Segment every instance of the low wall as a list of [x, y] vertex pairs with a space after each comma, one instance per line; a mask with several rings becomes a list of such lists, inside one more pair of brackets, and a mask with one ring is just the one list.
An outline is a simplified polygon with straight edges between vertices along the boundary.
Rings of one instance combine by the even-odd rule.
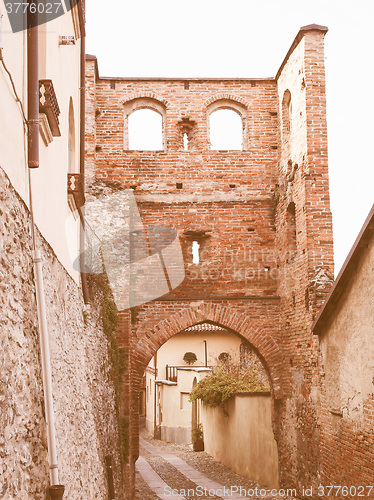
[[168, 442], [179, 444], [189, 444], [191, 441], [191, 427], [171, 427], [161, 426], [161, 439]]
[[211, 408], [203, 405], [202, 420], [204, 435], [205, 451], [219, 461], [228, 466], [238, 473], [267, 487], [278, 488], [279, 484], [278, 475], [278, 448], [272, 431], [271, 410], [271, 395], [266, 393], [245, 393], [236, 395], [227, 403], [228, 416], [225, 416], [222, 408]]

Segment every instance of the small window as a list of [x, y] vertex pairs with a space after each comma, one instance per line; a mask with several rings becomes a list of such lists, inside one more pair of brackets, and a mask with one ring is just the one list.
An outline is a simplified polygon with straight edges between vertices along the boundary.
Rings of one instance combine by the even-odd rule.
[[163, 128], [162, 117], [158, 112], [148, 109], [140, 109], [131, 113], [128, 119], [128, 128], [129, 150], [141, 150], [145, 151], [154, 150], [163, 150]]
[[199, 264], [200, 262], [200, 244], [197, 240], [193, 240], [192, 243], [192, 253], [193, 261], [192, 259], [193, 264]]
[[230, 109], [219, 109], [212, 112], [209, 117], [209, 130], [210, 150], [243, 150], [243, 123], [241, 115], [237, 112]]
[[202, 262], [206, 262], [209, 257], [210, 251], [210, 246], [209, 242], [211, 234], [211, 230], [198, 230], [188, 230], [184, 232], [184, 236], [186, 239], [186, 255], [187, 261], [193, 264], [201, 264]]
[[184, 116], [177, 124], [180, 132], [180, 139], [181, 137], [180, 147], [185, 151], [196, 149], [197, 144], [196, 143], [196, 137], [197, 133], [196, 128], [196, 122], [188, 117]]

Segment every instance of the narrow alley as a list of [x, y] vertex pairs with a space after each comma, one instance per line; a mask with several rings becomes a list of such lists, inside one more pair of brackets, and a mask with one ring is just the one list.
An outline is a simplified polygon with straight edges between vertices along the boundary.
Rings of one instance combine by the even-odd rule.
[[142, 500], [173, 499], [182, 500], [186, 498], [208, 498], [216, 500], [223, 498], [237, 500], [245, 498], [252, 499], [283, 499], [294, 500], [296, 496], [288, 496], [287, 492], [292, 495], [292, 491], [277, 490], [271, 490], [237, 474], [227, 467], [215, 460], [205, 452], [194, 452], [190, 446], [170, 443], [152, 438], [143, 430], [140, 439], [140, 455], [136, 463], [136, 500]]

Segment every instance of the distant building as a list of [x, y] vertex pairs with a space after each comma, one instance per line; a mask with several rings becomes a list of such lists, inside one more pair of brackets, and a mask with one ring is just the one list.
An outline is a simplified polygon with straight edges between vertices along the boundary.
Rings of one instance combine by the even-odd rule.
[[[189, 394], [194, 386], [203, 378], [211, 372], [213, 368], [226, 360], [237, 366], [244, 365], [245, 358], [245, 369], [251, 368], [257, 371], [261, 380], [268, 384], [267, 375], [258, 357], [251, 350], [249, 344], [244, 342], [239, 336], [223, 327], [208, 323], [201, 323], [190, 327], [173, 337], [160, 348], [150, 362], [145, 372], [145, 386], [141, 396], [141, 412], [145, 417], [146, 428], [151, 433], [164, 440], [177, 443], [191, 443], [191, 430], [195, 424], [201, 422], [200, 409], [200, 402], [193, 403], [189, 402]], [[186, 360], [189, 354], [195, 356], [189, 364]]]

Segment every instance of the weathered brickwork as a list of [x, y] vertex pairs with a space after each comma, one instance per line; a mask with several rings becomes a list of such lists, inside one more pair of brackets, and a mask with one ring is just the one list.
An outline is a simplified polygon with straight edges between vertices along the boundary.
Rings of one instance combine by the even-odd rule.
[[[229, 328], [245, 337], [256, 348], [270, 375], [273, 399], [273, 427], [279, 449], [281, 484], [289, 486], [310, 486], [318, 481], [319, 456], [318, 452], [319, 434], [316, 418], [317, 345], [310, 328], [314, 315], [330, 286], [333, 274], [332, 231], [328, 187], [323, 41], [326, 29], [313, 26], [300, 31], [276, 78], [267, 80], [151, 79], [99, 78], [96, 58], [88, 57], [86, 86], [88, 131], [86, 138], [88, 200], [98, 193], [110, 194], [122, 189], [132, 189], [145, 227], [159, 225], [176, 228], [181, 243], [185, 265], [185, 278], [182, 284], [167, 295], [124, 312], [117, 334], [120, 341], [129, 352], [130, 368], [126, 376], [127, 398], [126, 409], [130, 419], [130, 465], [136, 459], [138, 451], [138, 395], [140, 380], [146, 365], [157, 350], [167, 339], [187, 327], [202, 321], [211, 321]], [[128, 149], [128, 117], [134, 110], [147, 107], [157, 110], [163, 117], [164, 150], [160, 151], [136, 151]], [[220, 107], [236, 110], [243, 118], [243, 151], [211, 151], [209, 145], [209, 112]], [[197, 265], [192, 258], [192, 240], [200, 243], [201, 259]], [[188, 149], [184, 150], [183, 133], [188, 135]]]
[[[286, 89], [290, 92], [292, 111], [291, 128], [288, 138], [281, 124], [285, 110], [283, 106], [279, 127], [280, 142], [279, 161], [279, 184], [277, 188], [276, 234], [277, 246], [286, 250], [279, 263], [283, 278], [279, 283], [281, 332], [284, 357], [284, 371], [288, 382], [285, 390], [289, 397], [282, 410], [284, 438], [279, 443], [283, 459], [280, 464], [281, 476], [301, 490], [303, 486], [316, 486], [318, 482], [319, 458], [318, 448], [319, 438], [319, 427], [317, 423], [317, 344], [309, 332], [312, 319], [325, 297], [333, 278], [333, 256], [331, 218], [328, 202], [327, 138], [326, 131], [323, 43], [324, 32], [312, 31], [302, 38], [286, 62], [278, 79], [278, 99], [280, 106]], [[294, 203], [295, 241], [293, 245], [288, 229], [290, 213], [287, 208]]]
[[[108, 350], [107, 341], [100, 324], [100, 319], [95, 309], [84, 305], [81, 291], [62, 266], [44, 240], [39, 235], [38, 240], [42, 251], [45, 292], [51, 355], [56, 433], [60, 482], [65, 485], [65, 496], [70, 499], [107, 499], [108, 490], [105, 455], [113, 455], [116, 492], [121, 493], [120, 465], [118, 457], [117, 426], [115, 416], [113, 387], [109, 379]], [[0, 497], [8, 499], [26, 499], [45, 500], [49, 474], [40, 353], [32, 260], [30, 229], [30, 213], [0, 168], [0, 241], [1, 249], [0, 272], [0, 322], [1, 328], [0, 375]]]
[[[374, 498], [373, 486], [374, 478], [373, 466], [374, 456], [374, 400], [372, 395], [362, 403], [362, 423], [353, 415], [345, 416], [336, 409], [334, 414], [329, 400], [324, 393], [321, 403], [321, 412], [319, 422], [321, 426], [321, 482], [325, 485], [347, 486], [351, 496], [356, 497], [359, 493], [368, 498]], [[335, 497], [339, 499], [347, 498], [346, 491], [339, 491]]]

